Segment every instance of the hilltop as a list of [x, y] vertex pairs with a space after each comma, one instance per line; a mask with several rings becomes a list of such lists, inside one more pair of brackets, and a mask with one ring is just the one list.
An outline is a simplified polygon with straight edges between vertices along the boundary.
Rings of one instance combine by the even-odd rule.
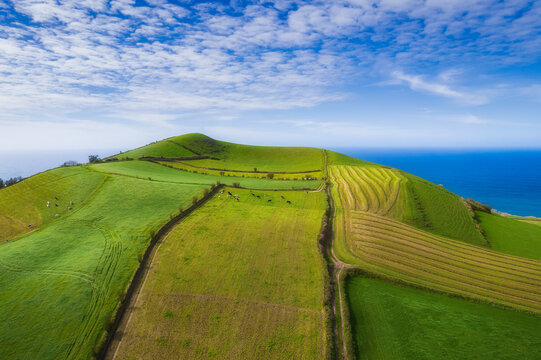
[[[202, 134], [187, 134], [164, 139], [90, 164], [52, 169], [0, 190], [0, 330], [11, 335], [0, 348], [1, 359], [38, 358], [44, 359], [129, 358], [295, 358], [306, 359], [359, 358], [440, 356], [442, 346], [458, 358], [491, 352], [489, 344], [505, 343], [487, 358], [538, 357], [541, 307], [541, 226], [529, 219], [502, 217], [435, 184], [401, 170], [360, 160], [333, 151], [306, 147], [249, 146], [216, 140]], [[468, 333], [471, 341], [459, 348], [438, 339]], [[436, 320], [445, 317], [452, 326]]]

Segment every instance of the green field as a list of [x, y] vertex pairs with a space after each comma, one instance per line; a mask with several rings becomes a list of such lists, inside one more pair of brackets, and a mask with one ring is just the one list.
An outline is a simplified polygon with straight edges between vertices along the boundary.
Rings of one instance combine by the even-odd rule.
[[[215, 359], [316, 359], [323, 358], [328, 346], [323, 319], [323, 263], [317, 248], [317, 236], [324, 209], [324, 193], [284, 192], [255, 192], [260, 198], [252, 196], [248, 190], [226, 189], [224, 194], [218, 195], [176, 227], [161, 244], [128, 327], [125, 332], [116, 358]], [[226, 197], [227, 190], [238, 194], [240, 202]]]
[[[335, 344], [337, 355], [357, 351], [348, 358], [433, 359], [441, 358], [540, 359], [541, 265], [541, 221], [533, 218], [506, 217], [475, 211], [467, 201], [439, 186], [400, 170], [359, 160], [339, 153], [314, 148], [253, 146], [218, 141], [201, 134], [187, 134], [163, 140], [114, 156], [120, 159], [150, 156], [155, 160], [110, 161], [49, 170], [0, 190], [0, 331], [5, 335], [0, 348], [0, 359], [89, 359], [96, 355], [110, 335], [115, 337], [106, 356], [118, 359], [331, 359]], [[195, 210], [182, 220], [153, 248], [148, 269], [140, 264], [154, 234], [182, 210]], [[133, 283], [140, 291], [129, 297], [119, 329], [112, 322], [137, 269], [143, 278]], [[189, 208], [219, 182], [229, 186], [199, 207]], [[339, 283], [333, 296], [329, 277], [331, 269]], [[226, 196], [228, 192], [239, 195], [239, 200]], [[296, 180], [313, 176], [321, 180]], [[357, 342], [354, 350], [350, 345], [351, 337]], [[351, 271], [368, 275], [346, 275]], [[326, 214], [327, 200], [332, 206]]]
[[[255, 172], [217, 170], [210, 168], [203, 167], [195, 165], [195, 161], [158, 161], [159, 164], [177, 169], [192, 172], [196, 172], [202, 174], [224, 176], [245, 177], [266, 178], [269, 173]], [[291, 172], [285, 173], [272, 173], [273, 178], [277, 180], [301, 180], [305, 178], [321, 179], [323, 175], [321, 171], [313, 171], [315, 172], [292, 173]]]
[[[47, 224], [56, 219], [56, 215], [62, 216], [69, 212], [77, 211], [85, 200], [94, 190], [98, 188], [105, 178], [103, 174], [90, 173], [80, 167], [66, 167], [55, 169], [35, 175], [0, 191], [0, 244], [21, 235], [35, 230], [41, 226]], [[50, 202], [49, 208], [46, 203]]]
[[149, 144], [142, 147], [113, 156], [119, 159], [132, 158], [138, 159], [138, 158], [146, 156], [149, 157], [191, 157], [197, 155], [178, 144], [172, 139], [167, 139], [161, 141]]
[[197, 166], [210, 168], [253, 171], [255, 167], [259, 171], [271, 172], [278, 171], [300, 172], [305, 171], [321, 171], [323, 164], [323, 153], [321, 149], [301, 147], [279, 147], [243, 145], [215, 140], [204, 135], [193, 133], [170, 138], [135, 149], [115, 156], [119, 159], [132, 158], [138, 158], [143, 156], [164, 157], [186, 157], [199, 155], [211, 157], [215, 159], [190, 160], [189, 163]]
[[[155, 231], [168, 220], [170, 215], [178, 213], [179, 206], [188, 207], [194, 194], [200, 196], [206, 185], [186, 185], [151, 181], [113, 175], [78, 210], [62, 216], [48, 226], [2, 246], [0, 253], [0, 331], [10, 336], [4, 338], [0, 347], [0, 359], [74, 359], [89, 358], [103, 333], [128, 283], [138, 264], [138, 258], [148, 245], [151, 231]], [[96, 174], [89, 173], [91, 179]]]
[[476, 214], [492, 248], [499, 251], [513, 255], [532, 259], [541, 260], [541, 227], [534, 224], [536, 223], [529, 223], [517, 220], [518, 219], [509, 218], [494, 214], [490, 214], [478, 211]]
[[531, 359], [541, 359], [541, 322], [539, 317], [496, 308], [491, 306], [397, 285], [385, 281], [357, 276], [351, 276], [346, 285], [351, 312], [351, 321], [354, 332], [356, 356], [360, 359]]
[[220, 176], [195, 173], [174, 169], [154, 163], [146, 161], [123, 161], [121, 162], [113, 162], [89, 165], [89, 168], [95, 171], [104, 173], [115, 174], [144, 179], [150, 178], [154, 181], [189, 184], [212, 184], [218, 181], [227, 185], [232, 185], [237, 181], [241, 187], [257, 189], [316, 189], [321, 185], [320, 181], [314, 180], [274, 180], [245, 177]]

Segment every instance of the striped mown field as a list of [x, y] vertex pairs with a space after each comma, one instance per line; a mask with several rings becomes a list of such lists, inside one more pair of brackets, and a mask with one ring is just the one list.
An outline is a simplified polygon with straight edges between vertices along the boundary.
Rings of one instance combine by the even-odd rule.
[[354, 210], [368, 211], [382, 215], [387, 215], [390, 211], [397, 201], [400, 189], [400, 183], [404, 180], [401, 175], [394, 171], [386, 168], [373, 166], [368, 167], [346, 166], [331, 166], [329, 170], [331, 178], [336, 185], [338, 195], [344, 208]]
[[393, 210], [401, 208], [408, 200], [409, 193], [401, 190], [409, 179], [392, 169], [373, 167], [330, 166], [330, 175], [334, 185], [332, 194], [337, 208], [335, 226], [335, 251], [342, 260], [352, 264], [370, 268], [375, 271], [419, 285], [458, 295], [541, 314], [541, 262], [499, 253], [482, 247], [472, 245], [414, 227], [391, 218]]
[[378, 267], [380, 271], [413, 283], [426, 286], [446, 292], [475, 298], [498, 304], [538, 313], [541, 313], [541, 262], [503, 254], [431, 234], [388, 218], [365, 212], [350, 211], [348, 225], [348, 244], [353, 254], [361, 260]]

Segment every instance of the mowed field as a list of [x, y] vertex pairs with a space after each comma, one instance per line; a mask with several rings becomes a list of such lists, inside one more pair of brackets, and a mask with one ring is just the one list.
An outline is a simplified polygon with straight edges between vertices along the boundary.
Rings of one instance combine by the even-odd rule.
[[537, 316], [501, 309], [488, 305], [477, 303], [416, 289], [362, 276], [350, 276], [346, 283], [346, 287], [351, 314], [351, 323], [354, 335], [356, 357], [360, 359], [532, 359], [541, 359], [541, 321]]
[[241, 187], [259, 189], [281, 189], [285, 190], [292, 189], [317, 189], [322, 183], [316, 180], [274, 180], [258, 178], [208, 175], [183, 171], [147, 161], [134, 161], [113, 162], [96, 164], [89, 165], [89, 168], [98, 172], [128, 176], [143, 179], [165, 182], [191, 184], [212, 184], [218, 181], [227, 185], [232, 185], [237, 181]]
[[[406, 280], [411, 283], [425, 286], [449, 293], [461, 295], [536, 313], [541, 313], [541, 262], [503, 254], [431, 233], [400, 222], [386, 216], [397, 202], [400, 182], [390, 175], [376, 177], [378, 169], [341, 169], [341, 167], [331, 167], [331, 177], [336, 184], [333, 194], [338, 208], [335, 226], [336, 230], [334, 248], [339, 257], [345, 262], [371, 268], [375, 271]], [[371, 176], [366, 174], [371, 170]]]
[[[0, 333], [5, 334], [0, 347], [0, 359], [88, 359], [96, 349], [124, 292], [138, 264], [138, 259], [149, 243], [151, 231], [155, 231], [179, 211], [179, 206], [186, 208], [191, 205], [192, 196], [202, 196], [203, 190], [209, 185], [192, 185], [149, 181], [123, 176], [110, 176], [81, 169], [66, 169], [75, 173], [85, 171], [92, 186], [84, 187], [85, 182], [63, 182], [64, 186], [55, 186], [52, 194], [47, 181], [41, 188], [35, 187], [32, 191], [40, 206], [48, 199], [55, 196], [65, 202], [79, 194], [84, 203], [76, 201], [73, 210], [63, 213], [47, 226], [0, 246]], [[25, 188], [25, 181], [1, 191], [16, 191], [19, 186]], [[75, 189], [80, 183], [81, 189]]]
[[[285, 192], [269, 192], [255, 191], [253, 197], [250, 191], [227, 188], [224, 193], [216, 196], [174, 228], [165, 238], [158, 249], [128, 325], [116, 354], [116, 359], [319, 359], [324, 358], [330, 344], [325, 334], [323, 299], [324, 263], [319, 254], [317, 238], [325, 206], [325, 193]], [[240, 201], [225, 197], [228, 191], [238, 194]]]

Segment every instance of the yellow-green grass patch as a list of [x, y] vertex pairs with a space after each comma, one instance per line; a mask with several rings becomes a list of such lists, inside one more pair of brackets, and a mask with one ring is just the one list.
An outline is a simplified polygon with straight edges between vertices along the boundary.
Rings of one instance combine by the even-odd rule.
[[257, 189], [317, 189], [322, 183], [316, 180], [275, 180], [226, 176], [207, 175], [203, 174], [189, 172], [170, 168], [166, 166], [151, 162], [134, 160], [134, 161], [113, 162], [89, 165], [90, 169], [100, 172], [115, 174], [156, 181], [186, 184], [212, 184], [219, 181], [223, 184], [232, 185], [237, 182], [241, 187]]
[[[308, 359], [322, 358], [330, 344], [326, 343], [323, 305], [324, 265], [318, 250], [317, 238], [324, 210], [324, 194], [297, 192], [253, 192], [228, 188], [174, 228], [160, 246], [119, 348], [117, 359], [138, 358], [141, 351], [148, 357], [201, 359], [206, 358], [281, 359], [285, 358]], [[227, 197], [227, 190], [239, 196], [239, 202]]]
[[358, 265], [371, 267], [376, 270], [408, 281], [415, 284], [426, 286], [446, 292], [456, 294], [518, 309], [541, 313], [541, 262], [503, 254], [432, 234], [385, 217], [363, 212], [348, 211], [346, 215], [347, 221], [346, 246], [351, 255], [355, 257]]

